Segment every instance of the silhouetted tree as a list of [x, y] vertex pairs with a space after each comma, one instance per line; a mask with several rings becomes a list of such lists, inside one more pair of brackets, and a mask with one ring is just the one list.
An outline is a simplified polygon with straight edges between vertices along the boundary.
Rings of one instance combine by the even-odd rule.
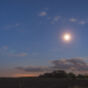
[[52, 72], [52, 76], [55, 78], [67, 78], [67, 73], [66, 72], [61, 70], [57, 70], [57, 71]]
[[77, 76], [73, 73], [72, 72], [68, 73], [64, 72], [66, 71], [61, 70], [57, 70], [55, 71], [54, 71], [50, 73], [46, 73], [42, 75], [38, 76], [40, 77], [47, 78], [63, 78], [76, 79], [76, 78], [80, 79], [84, 79], [84, 78], [88, 79], [88, 76], [85, 76], [80, 74]]
[[70, 78], [75, 79], [76, 77], [77, 76], [73, 73], [72, 72], [68, 73], [68, 78]]
[[85, 75], [85, 78], [88, 79], [88, 75]]
[[52, 74], [50, 73], [46, 73], [45, 72], [44, 77], [50, 77], [48, 78], [52, 77]]
[[53, 71], [52, 73], [46, 73], [42, 75], [38, 76], [40, 77], [49, 78], [67, 78], [67, 73], [65, 71], [59, 70], [55, 70], [57, 71]]
[[87, 77], [85, 76], [80, 74], [76, 77], [79, 79], [83, 79]]
[[41, 77], [48, 78], [52, 78], [52, 74], [50, 73], [45, 73], [45, 74], [38, 76]]

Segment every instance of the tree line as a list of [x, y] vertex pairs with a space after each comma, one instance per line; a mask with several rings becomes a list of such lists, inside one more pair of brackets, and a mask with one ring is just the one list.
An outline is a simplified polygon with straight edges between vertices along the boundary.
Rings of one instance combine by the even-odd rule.
[[77, 75], [71, 72], [67, 73], [65, 71], [61, 70], [57, 70], [55, 71], [54, 71], [50, 73], [44, 73], [44, 74], [39, 76], [39, 77], [44, 78], [62, 78], [75, 79], [88, 79], [88, 76], [86, 75], [79, 74]]

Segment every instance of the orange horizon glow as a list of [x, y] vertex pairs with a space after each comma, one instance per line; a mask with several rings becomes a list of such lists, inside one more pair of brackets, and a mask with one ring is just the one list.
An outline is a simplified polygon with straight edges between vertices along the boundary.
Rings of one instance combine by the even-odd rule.
[[13, 75], [13, 77], [36, 77], [40, 75], [38, 74], [17, 74]]

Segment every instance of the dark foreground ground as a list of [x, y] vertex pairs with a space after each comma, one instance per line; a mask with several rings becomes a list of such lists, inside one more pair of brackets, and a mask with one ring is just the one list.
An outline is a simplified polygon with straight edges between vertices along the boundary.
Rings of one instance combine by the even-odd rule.
[[20, 79], [16, 78], [1, 78], [0, 81], [0, 88], [88, 88], [88, 80], [74, 80], [70, 79], [70, 80], [65, 79], [61, 79], [47, 78], [18, 78]]

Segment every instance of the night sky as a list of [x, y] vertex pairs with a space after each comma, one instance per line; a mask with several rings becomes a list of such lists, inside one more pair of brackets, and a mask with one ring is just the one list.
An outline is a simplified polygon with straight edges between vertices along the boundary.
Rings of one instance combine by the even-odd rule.
[[[83, 72], [87, 72], [88, 70], [87, 57], [88, 59], [88, 0], [0, 0], [0, 77], [7, 77], [28, 76], [35, 76], [41, 73], [53, 70], [55, 70], [50, 67], [54, 67], [59, 69], [63, 69], [67, 70], [67, 69], [78, 72], [78, 71]], [[70, 33], [72, 38], [69, 42], [63, 41], [62, 37], [64, 33]], [[71, 65], [69, 67], [66, 65]], [[77, 69], [76, 64], [78, 67]]]

